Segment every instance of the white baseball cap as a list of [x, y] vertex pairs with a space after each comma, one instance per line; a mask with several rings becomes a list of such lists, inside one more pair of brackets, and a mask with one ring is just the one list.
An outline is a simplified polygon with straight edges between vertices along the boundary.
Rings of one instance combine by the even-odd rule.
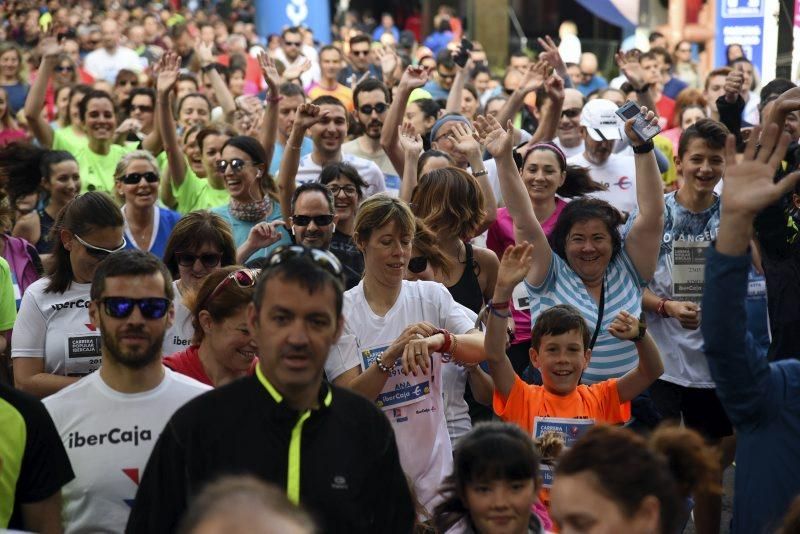
[[597, 98], [588, 102], [583, 106], [580, 122], [582, 126], [586, 127], [591, 138], [595, 141], [614, 140], [618, 140], [622, 138], [619, 119], [615, 112], [618, 108], [616, 104], [609, 100]]

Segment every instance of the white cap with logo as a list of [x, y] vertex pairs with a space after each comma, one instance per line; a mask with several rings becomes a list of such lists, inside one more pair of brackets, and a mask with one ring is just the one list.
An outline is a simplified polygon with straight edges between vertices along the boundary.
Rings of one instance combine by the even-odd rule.
[[580, 124], [586, 128], [591, 138], [595, 141], [614, 140], [618, 140], [622, 138], [620, 127], [621, 122], [615, 112], [619, 108], [616, 104], [609, 100], [603, 99], [593, 99], [585, 104], [582, 110]]

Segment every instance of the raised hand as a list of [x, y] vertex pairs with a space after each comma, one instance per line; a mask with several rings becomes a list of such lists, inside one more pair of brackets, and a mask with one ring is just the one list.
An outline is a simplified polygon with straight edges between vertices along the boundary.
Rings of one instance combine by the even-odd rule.
[[215, 58], [213, 54], [212, 44], [208, 43], [204, 43], [198, 36], [195, 41], [195, 52], [197, 53], [199, 62], [200, 62], [201, 66], [206, 66], [214, 62]]
[[162, 57], [157, 68], [156, 88], [159, 93], [164, 94], [169, 93], [177, 82], [180, 69], [180, 56], [173, 52], [166, 52]]
[[399, 142], [402, 149], [405, 154], [414, 154], [418, 156], [423, 151], [423, 141], [420, 135], [416, 133], [414, 126], [409, 122], [404, 122], [402, 126], [398, 126]]
[[280, 76], [278, 73], [277, 68], [273, 59], [268, 53], [263, 51], [258, 54], [257, 59], [260, 67], [262, 75], [269, 89], [269, 97], [276, 97], [278, 94], [278, 90], [280, 83]]
[[545, 81], [550, 75], [554, 69], [544, 60], [540, 60], [529, 66], [527, 71], [521, 81], [518, 89], [526, 94], [537, 90], [542, 87]]
[[375, 53], [380, 63], [382, 72], [384, 76], [393, 77], [393, 74], [398, 64], [399, 59], [395, 52], [384, 47], [374, 49]]
[[735, 103], [742, 89], [744, 81], [744, 75], [741, 71], [733, 69], [727, 76], [724, 85], [724, 90], [725, 92], [724, 97], [727, 103]]
[[255, 225], [250, 231], [247, 240], [249, 247], [253, 249], [259, 249], [268, 247], [279, 241], [282, 236], [279, 227], [285, 227], [285, 222], [281, 220], [277, 220], [272, 222], [265, 221]]
[[294, 65], [287, 66], [283, 73], [283, 79], [287, 81], [294, 80], [300, 78], [300, 76], [311, 68], [311, 61], [307, 58], [304, 57], [302, 61]]
[[454, 126], [450, 133], [448, 134], [453, 143], [453, 150], [465, 156], [476, 153], [480, 155], [481, 149], [479, 140], [473, 131], [470, 127], [460, 122], [455, 122]]
[[404, 87], [410, 89], [418, 88], [424, 86], [428, 81], [429, 77], [429, 73], [424, 67], [416, 66], [408, 66], [403, 74], [399, 83], [400, 87]]
[[476, 128], [477, 137], [484, 146], [494, 158], [498, 158], [504, 154], [510, 155], [513, 148], [513, 123], [509, 120], [505, 130], [495, 117], [489, 115], [487, 116], [478, 116], [474, 124]]
[[537, 59], [544, 61], [558, 72], [566, 72], [566, 66], [560, 53], [557, 46], [550, 36], [546, 36], [543, 38], [537, 38], [538, 42], [544, 51], [539, 54]]
[[58, 38], [52, 31], [48, 31], [45, 37], [39, 41], [39, 48], [43, 59], [54, 58], [60, 55], [64, 52], [63, 46], [58, 42]]
[[140, 121], [136, 119], [132, 118], [128, 118], [121, 123], [118, 127], [115, 132], [116, 135], [131, 133], [138, 133], [141, 131], [142, 125]]
[[639, 321], [635, 316], [624, 310], [618, 314], [609, 326], [608, 330], [611, 335], [619, 339], [626, 340], [630, 340], [636, 338], [639, 334]]
[[512, 291], [527, 275], [531, 267], [533, 257], [534, 245], [525, 242], [519, 244], [507, 247], [503, 254], [497, 274], [496, 286], [505, 290]]
[[774, 108], [779, 114], [786, 115], [794, 111], [800, 110], [800, 87], [795, 87], [783, 93], [775, 100]]
[[294, 123], [293, 128], [301, 128], [302, 130], [306, 130], [318, 122], [324, 117], [328, 115], [329, 111], [321, 112], [321, 107], [308, 103], [304, 103], [297, 108], [296, 117]]
[[545, 81], [544, 85], [547, 94], [550, 99], [555, 102], [563, 102], [565, 95], [564, 81], [558, 74], [554, 73]]
[[[624, 127], [625, 133], [629, 139], [632, 146], [638, 146], [643, 145], [646, 141], [641, 138], [633, 129], [633, 125], [636, 121], [636, 117], [626, 120]], [[642, 106], [640, 109], [640, 114], [652, 125], [656, 125], [658, 122], [658, 116], [653, 111], [649, 111], [646, 107]]]
[[632, 86], [637, 90], [642, 89], [647, 83], [646, 74], [639, 61], [640, 53], [635, 50], [628, 53], [618, 51], [615, 56], [615, 60], [621, 72]]

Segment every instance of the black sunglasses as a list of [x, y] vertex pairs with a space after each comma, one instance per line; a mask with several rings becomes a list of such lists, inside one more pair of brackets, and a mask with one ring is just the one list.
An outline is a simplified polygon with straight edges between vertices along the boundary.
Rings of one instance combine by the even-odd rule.
[[360, 107], [359, 110], [362, 113], [366, 115], [371, 115], [374, 110], [379, 114], [383, 113], [388, 109], [388, 105], [384, 103], [378, 103], [374, 105], [365, 105]]
[[312, 220], [316, 226], [320, 227], [329, 225], [333, 222], [334, 216], [328, 214], [326, 215], [309, 216], [305, 215], [295, 215], [291, 217], [294, 224], [298, 226], [304, 227], [309, 225]]
[[67, 72], [72, 72], [75, 70], [74, 67], [70, 66], [56, 66], [55, 71], [60, 73]]
[[369, 54], [369, 50], [351, 50], [351, 54], [355, 56], [366, 56]]
[[137, 111], [137, 110], [142, 112], [143, 113], [148, 113], [153, 112], [153, 108], [152, 106], [140, 105], [131, 105], [130, 108], [130, 112]]
[[302, 42], [286, 41], [284, 41], [284, 45], [287, 46], [301, 47], [302, 46]]
[[133, 311], [134, 307], [138, 307], [142, 315], [146, 319], [160, 319], [165, 316], [171, 303], [170, 299], [164, 298], [143, 298], [139, 299], [124, 297], [106, 297], [99, 300], [103, 305], [106, 312], [111, 317], [119, 319], [127, 318]]
[[578, 117], [581, 113], [581, 109], [579, 108], [570, 108], [566, 109], [563, 109], [560, 116], [564, 117], [571, 118], [570, 119]]
[[241, 172], [245, 165], [252, 164], [250, 165], [255, 165], [255, 163], [246, 161], [238, 158], [234, 158], [229, 161], [223, 160], [219, 160], [216, 165], [217, 170], [221, 173], [224, 173], [229, 165], [234, 173], [238, 173]]
[[126, 185], [134, 185], [139, 184], [143, 177], [147, 183], [154, 183], [159, 181], [159, 176], [154, 172], [146, 172], [142, 173], [131, 173], [121, 176], [120, 179], [121, 182]]
[[184, 252], [176, 252], [175, 255], [179, 265], [185, 267], [192, 267], [199, 258], [204, 268], [210, 269], [219, 266], [223, 254], [211, 253], [196, 255]]
[[424, 272], [427, 268], [428, 264], [428, 258], [424, 256], [418, 256], [410, 259], [408, 266], [408, 271], [412, 273], [417, 274]]
[[267, 259], [267, 268], [275, 267], [288, 260], [303, 257], [310, 258], [315, 264], [324, 269], [340, 281], [344, 281], [342, 264], [334, 254], [326, 250], [309, 248], [299, 245], [284, 245], [276, 248]]

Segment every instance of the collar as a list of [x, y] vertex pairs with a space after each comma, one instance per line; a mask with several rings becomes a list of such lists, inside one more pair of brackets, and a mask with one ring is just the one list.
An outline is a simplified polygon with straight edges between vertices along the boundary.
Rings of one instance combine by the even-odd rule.
[[[265, 376], [262, 371], [260, 365], [256, 365], [256, 374], [257, 378], [275, 402], [278, 404], [282, 403], [283, 397]], [[320, 398], [320, 406], [329, 407], [332, 402], [332, 391], [330, 387], [323, 386], [320, 390], [319, 396]]]

